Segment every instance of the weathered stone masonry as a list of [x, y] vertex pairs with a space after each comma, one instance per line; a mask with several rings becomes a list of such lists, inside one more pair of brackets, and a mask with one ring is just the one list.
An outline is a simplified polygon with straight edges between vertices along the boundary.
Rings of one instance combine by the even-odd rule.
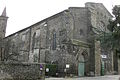
[[[1, 70], [0, 75], [1, 76], [0, 79], [3, 80], [1, 79], [5, 80], [3, 79], [8, 80], [44, 80], [45, 76], [45, 64], [39, 63], [30, 63], [26, 62], [28, 63], [22, 62], [23, 63], [17, 62], [0, 62], [0, 72]], [[42, 65], [43, 69], [44, 70], [40, 70], [40, 65]]]
[[[78, 67], [79, 63], [84, 62], [85, 64], [85, 70], [84, 74], [87, 75], [100, 75], [101, 66], [100, 65], [101, 58], [100, 54], [104, 54], [105, 53], [101, 53], [101, 49], [97, 50], [98, 48], [94, 37], [96, 33], [93, 27], [94, 27], [101, 30], [106, 30], [108, 22], [108, 20], [112, 17], [111, 15], [103, 5], [104, 4], [98, 3], [87, 3], [86, 2], [85, 7], [70, 7], [70, 8], [50, 17], [32, 25], [31, 26], [19, 31], [4, 38], [5, 42], [5, 46], [4, 61], [11, 61], [30, 62], [38, 62], [53, 64], [57, 64], [58, 66], [58, 72], [60, 73], [64, 73], [64, 69], [66, 68], [66, 64], [70, 64], [70, 68], [69, 73], [78, 75]], [[108, 59], [110, 60], [105, 60], [106, 64], [108, 63], [106, 62], [112, 61], [112, 59]], [[106, 72], [110, 72], [106, 67]], [[109, 64], [106, 66], [113, 66]]]

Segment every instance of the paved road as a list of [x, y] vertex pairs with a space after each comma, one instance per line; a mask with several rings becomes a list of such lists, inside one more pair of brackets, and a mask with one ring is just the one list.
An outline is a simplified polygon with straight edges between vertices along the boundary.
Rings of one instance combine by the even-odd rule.
[[120, 75], [108, 75], [110, 76], [106, 75], [108, 76], [104, 76], [94, 77], [87, 77], [75, 78], [47, 78], [44, 80], [120, 80], [119, 77], [120, 79]]

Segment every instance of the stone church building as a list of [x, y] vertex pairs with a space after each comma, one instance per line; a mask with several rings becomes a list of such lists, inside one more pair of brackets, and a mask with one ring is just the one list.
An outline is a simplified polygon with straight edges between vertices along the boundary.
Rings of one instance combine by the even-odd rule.
[[[7, 21], [8, 17], [6, 15], [6, 11], [5, 9], [0, 17], [0, 40], [1, 38], [0, 47], [0, 60], [3, 61], [7, 61], [16, 62], [14, 61], [21, 62], [30, 62], [52, 64], [57, 64], [58, 66], [58, 73], [61, 74], [65, 73], [67, 71], [68, 73], [77, 75], [82, 76], [97, 75], [101, 75], [101, 70], [103, 65], [104, 69], [104, 74], [110, 74], [115, 71], [114, 70], [114, 64], [113, 53], [110, 51], [105, 50], [100, 47], [100, 42], [95, 40], [95, 36], [97, 33], [94, 28], [104, 31], [102, 30], [107, 31], [108, 20], [113, 17], [112, 16], [104, 6], [102, 3], [93, 3], [89, 2], [85, 4], [85, 7], [70, 7], [67, 9], [59, 13], [47, 18], [28, 27], [24, 29], [5, 37]], [[101, 64], [104, 63], [104, 65]]]

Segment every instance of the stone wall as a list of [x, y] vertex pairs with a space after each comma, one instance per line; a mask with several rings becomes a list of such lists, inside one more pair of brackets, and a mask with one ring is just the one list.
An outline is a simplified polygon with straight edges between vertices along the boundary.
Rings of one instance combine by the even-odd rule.
[[13, 62], [15, 63], [11, 62], [13, 63], [7, 62], [0, 62], [0, 80], [2, 79], [9, 80], [44, 80], [45, 76], [45, 64], [37, 63], [23, 63]]
[[101, 42], [97, 41], [95, 43], [95, 74], [96, 76], [100, 76], [101, 72], [101, 54], [100, 56], [101, 52], [100, 43]]
[[5, 44], [5, 60], [6, 60], [9, 61], [7, 60], [11, 61], [15, 61], [28, 62], [29, 57], [28, 57], [30, 49], [30, 28], [28, 29], [26, 29], [16, 33], [11, 36], [8, 37], [4, 39], [6, 43]]
[[[107, 10], [104, 6], [104, 5], [100, 3], [95, 3], [89, 2], [84, 5], [89, 9], [90, 14], [89, 12], [90, 15], [88, 19], [90, 19], [90, 23], [89, 26], [91, 26], [91, 31], [93, 31], [93, 34], [90, 36], [93, 37], [95, 39], [93, 36], [93, 35], [95, 36], [101, 32], [102, 31], [108, 32], [107, 27], [107, 26], [109, 23], [109, 19], [113, 18], [112, 17], [112, 16]], [[90, 54], [93, 54], [93, 57], [91, 56], [92, 57], [91, 62], [93, 62], [96, 64], [92, 65], [93, 69], [94, 70], [96, 75], [99, 75], [100, 73], [100, 55], [106, 55], [107, 57], [108, 58], [104, 59], [105, 65], [105, 73], [111, 73], [112, 69], [112, 64], [111, 66], [112, 61], [112, 57], [111, 53], [109, 49], [101, 48], [101, 50], [99, 50], [99, 47], [97, 50], [98, 44], [97, 46], [95, 41], [95, 45], [91, 47], [95, 48], [93, 51], [95, 52]]]
[[89, 32], [88, 31], [88, 8], [84, 7], [70, 7], [69, 10], [71, 14], [73, 17], [73, 25], [74, 23], [73, 32], [73, 39], [79, 40], [85, 42], [87, 42]]
[[120, 54], [118, 57], [118, 74], [120, 74]]
[[[93, 32], [92, 27], [94, 27], [102, 29], [102, 27], [106, 27], [107, 21], [109, 18], [109, 14], [102, 4], [97, 4], [90, 3], [86, 4], [86, 7], [70, 7], [70, 8], [52, 16], [39, 22], [34, 24], [29, 27], [19, 31], [5, 38], [6, 43], [5, 46], [5, 56], [4, 61], [11, 61], [30, 62], [39, 62], [44, 63], [58, 64], [60, 72], [64, 72], [64, 70], [66, 66], [66, 64], [75, 65], [70, 68], [73, 68], [78, 64], [76, 58], [78, 49], [84, 46], [82, 45], [78, 45], [76, 46], [72, 43], [71, 42], [72, 39], [75, 39], [81, 42], [81, 41], [85, 43], [89, 43], [93, 46], [90, 46], [90, 50], [88, 51], [89, 55], [89, 59], [85, 65], [89, 66], [90, 67], [85, 69], [86, 73], [90, 73], [90, 72], [94, 73], [95, 69], [95, 59], [96, 55], [95, 57], [94, 45], [94, 37], [93, 39], [94, 34], [91, 35], [90, 33]], [[76, 72], [74, 73], [77, 73], [77, 69]], [[72, 72], [73, 69], [71, 69]], [[80, 57], [82, 56], [77, 56]]]

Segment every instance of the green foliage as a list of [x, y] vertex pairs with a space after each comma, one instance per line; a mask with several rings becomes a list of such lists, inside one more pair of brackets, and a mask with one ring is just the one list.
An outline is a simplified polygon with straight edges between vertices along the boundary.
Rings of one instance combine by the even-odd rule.
[[46, 70], [48, 67], [49, 71], [50, 72], [45, 72], [45, 75], [48, 76], [56, 76], [57, 70], [57, 65], [55, 64], [46, 64], [45, 68], [46, 66]]
[[112, 20], [109, 20], [109, 24], [107, 28], [109, 31], [110, 32], [105, 32], [105, 31], [100, 33], [97, 38], [101, 43], [103, 48], [107, 48], [107, 47], [112, 49], [119, 50], [120, 50], [120, 6], [116, 6], [113, 8], [113, 12], [112, 12], [114, 16]]

